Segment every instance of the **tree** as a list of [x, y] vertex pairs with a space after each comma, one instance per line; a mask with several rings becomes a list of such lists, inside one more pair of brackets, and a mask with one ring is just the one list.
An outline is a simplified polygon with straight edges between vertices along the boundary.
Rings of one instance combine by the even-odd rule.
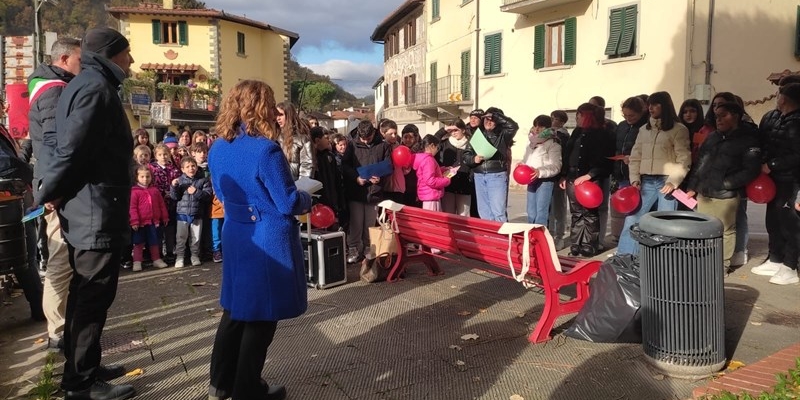
[[334, 86], [325, 82], [310, 82], [312, 83], [307, 83], [303, 89], [302, 101], [301, 108], [312, 110], [321, 110], [323, 106], [329, 104], [335, 97], [337, 92]]

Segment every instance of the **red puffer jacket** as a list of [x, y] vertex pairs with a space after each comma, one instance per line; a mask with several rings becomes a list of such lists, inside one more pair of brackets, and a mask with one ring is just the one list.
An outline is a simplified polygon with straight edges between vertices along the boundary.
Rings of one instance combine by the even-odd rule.
[[145, 188], [138, 185], [134, 185], [131, 190], [130, 213], [130, 224], [138, 226], [153, 225], [159, 224], [166, 225], [169, 219], [165, 202], [158, 189], [153, 186]]

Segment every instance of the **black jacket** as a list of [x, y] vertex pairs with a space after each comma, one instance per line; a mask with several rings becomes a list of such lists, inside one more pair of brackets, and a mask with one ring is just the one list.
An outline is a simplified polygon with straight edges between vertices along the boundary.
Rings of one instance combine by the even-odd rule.
[[800, 109], [790, 113], [776, 117], [776, 112], [770, 112], [763, 117], [760, 127], [764, 136], [763, 149], [763, 161], [771, 170], [770, 175], [776, 182], [796, 182], [800, 177], [800, 121]]
[[[184, 174], [177, 178], [178, 182], [177, 186], [170, 186], [170, 198], [176, 201], [176, 214], [185, 215], [200, 218], [207, 218], [207, 209], [206, 204], [212, 199], [212, 190], [209, 178], [206, 178], [204, 173], [198, 168], [197, 173], [191, 178]], [[194, 194], [187, 193], [187, 189], [191, 186], [197, 190]]]
[[319, 202], [332, 208], [336, 215], [340, 217], [345, 205], [343, 180], [338, 168], [335, 155], [331, 150], [316, 151], [316, 161], [317, 165], [315, 169], [313, 178], [323, 183], [323, 187], [320, 191]]
[[[616, 126], [615, 136], [616, 142], [616, 155], [630, 155], [639, 133], [640, 128], [648, 122], [648, 116], [645, 115], [633, 125], [629, 124], [624, 120]], [[627, 164], [623, 160], [614, 161], [612, 175], [617, 182], [624, 181], [629, 181], [629, 169]]]
[[614, 155], [614, 143], [609, 140], [608, 132], [604, 129], [586, 129], [576, 128], [572, 133], [567, 143], [564, 158], [562, 161], [562, 176], [570, 181], [582, 175], [589, 174], [592, 180], [602, 180], [609, 176], [612, 168], [612, 161], [608, 158]]
[[[468, 143], [463, 153], [463, 159], [464, 164], [471, 168], [474, 173], [492, 173], [508, 171], [510, 164], [510, 150], [514, 142], [514, 137], [519, 128], [518, 124], [510, 118], [502, 114], [496, 113], [493, 116], [496, 123], [496, 128], [492, 131], [481, 130], [486, 138], [498, 151], [491, 158], [483, 160], [481, 163], [475, 163], [474, 159], [476, 154], [470, 144]], [[480, 134], [474, 131], [473, 135]]]
[[706, 197], [720, 199], [727, 199], [736, 197], [742, 194], [744, 187], [760, 174], [761, 150], [759, 144], [758, 133], [754, 127], [749, 124], [743, 123], [736, 129], [727, 133], [715, 131], [708, 136], [699, 149], [698, 160], [692, 168], [693, 172], [686, 187]]
[[[35, 102], [30, 105], [28, 117], [29, 121], [29, 132], [33, 148], [33, 156], [37, 161], [34, 167], [34, 178], [33, 189], [38, 191], [39, 183], [43, 173], [42, 166], [55, 148], [57, 143], [56, 134], [56, 109], [60, 97], [65, 87], [61, 86], [53, 86], [39, 95]], [[74, 75], [58, 67], [44, 64], [40, 64], [28, 79], [28, 83], [35, 79], [60, 80], [68, 83], [73, 79]]]
[[29, 164], [20, 157], [10, 135], [4, 126], [0, 123], [0, 179], [21, 179], [25, 184], [30, 184], [32, 180], [32, 169]]
[[[123, 70], [98, 54], [84, 50], [81, 57], [82, 73], [70, 82], [60, 96], [56, 112], [57, 142], [48, 160], [40, 160], [43, 173], [41, 186], [35, 200], [40, 204], [61, 198], [59, 214], [65, 239], [74, 247], [83, 250], [118, 248], [130, 241], [129, 210], [131, 183], [129, 169], [132, 151], [131, 129], [117, 90], [121, 83], [126, 77]], [[45, 132], [46, 137], [53, 132]]]
[[[449, 137], [439, 137], [442, 139], [440, 149], [436, 156], [438, 164], [442, 166], [452, 167], [459, 166], [458, 172], [451, 179], [451, 183], [444, 190], [449, 193], [460, 194], [470, 194], [472, 183], [470, 179], [470, 174], [469, 167], [466, 166], [463, 160], [463, 156], [466, 149], [458, 148], [451, 143]], [[437, 131], [437, 136], [440, 134]]]
[[391, 160], [392, 148], [390, 144], [384, 141], [380, 134], [375, 133], [372, 142], [368, 144], [363, 143], [357, 138], [349, 143], [342, 160], [342, 165], [346, 191], [346, 196], [349, 201], [353, 201], [365, 203], [376, 203], [383, 200], [383, 187], [388, 177], [381, 177], [379, 184], [372, 184], [368, 180], [364, 186], [359, 185], [357, 181], [358, 176], [357, 167], [371, 165], [386, 160]]

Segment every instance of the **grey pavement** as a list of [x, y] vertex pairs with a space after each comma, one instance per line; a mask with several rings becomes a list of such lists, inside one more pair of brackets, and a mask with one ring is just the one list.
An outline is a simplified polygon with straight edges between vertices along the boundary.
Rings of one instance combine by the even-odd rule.
[[[526, 290], [516, 282], [453, 263], [443, 263], [444, 276], [429, 277], [422, 265], [412, 265], [403, 282], [370, 284], [359, 283], [357, 268], [348, 268], [350, 283], [326, 290], [309, 289], [309, 310], [303, 317], [281, 322], [262, 374], [268, 382], [286, 384], [290, 399], [509, 399], [516, 395], [524, 399], [684, 399], [705, 382], [668, 378], [650, 366], [639, 344], [595, 344], [558, 335], [548, 343], [535, 345], [526, 341], [543, 308], [544, 297], [535, 290]], [[138, 274], [123, 270], [116, 301], [111, 309], [104, 335], [104, 363], [124, 363], [129, 369], [142, 368], [144, 374], [120, 378], [115, 383], [131, 383], [138, 389], [137, 399], [206, 399], [210, 351], [220, 312], [218, 304], [220, 265], [207, 263], [199, 267], [160, 270], [148, 269]], [[759, 264], [766, 255], [766, 237], [763, 233], [763, 206], [750, 207], [751, 225], [750, 262], [725, 280], [726, 339], [729, 359], [752, 363], [800, 340], [800, 284], [780, 287], [749, 273], [749, 267]], [[24, 297], [1, 294], [4, 306], [0, 307], [0, 399], [22, 399], [36, 381], [44, 361], [46, 343], [36, 343], [46, 336], [45, 324], [30, 322]], [[509, 214], [513, 220], [524, 220], [524, 192], [511, 192]], [[570, 325], [572, 316], [558, 320], [556, 334]], [[474, 340], [461, 339], [468, 334], [478, 335]]]

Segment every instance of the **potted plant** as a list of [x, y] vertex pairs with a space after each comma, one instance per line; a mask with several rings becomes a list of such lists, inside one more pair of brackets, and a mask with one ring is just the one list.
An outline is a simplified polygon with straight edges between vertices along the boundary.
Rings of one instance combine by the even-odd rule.
[[129, 98], [132, 93], [138, 89], [143, 90], [150, 96], [151, 101], [154, 101], [156, 96], [156, 85], [155, 81], [156, 75], [154, 71], [144, 71], [124, 80], [122, 84], [122, 91], [123, 98]]
[[160, 82], [157, 86], [162, 92], [162, 102], [172, 103], [176, 100], [176, 96], [179, 90], [179, 86], [166, 82]]
[[195, 94], [205, 99], [207, 103], [207, 111], [216, 111], [216, 104], [219, 97], [219, 93], [213, 90], [204, 88], [199, 88], [195, 90]]

